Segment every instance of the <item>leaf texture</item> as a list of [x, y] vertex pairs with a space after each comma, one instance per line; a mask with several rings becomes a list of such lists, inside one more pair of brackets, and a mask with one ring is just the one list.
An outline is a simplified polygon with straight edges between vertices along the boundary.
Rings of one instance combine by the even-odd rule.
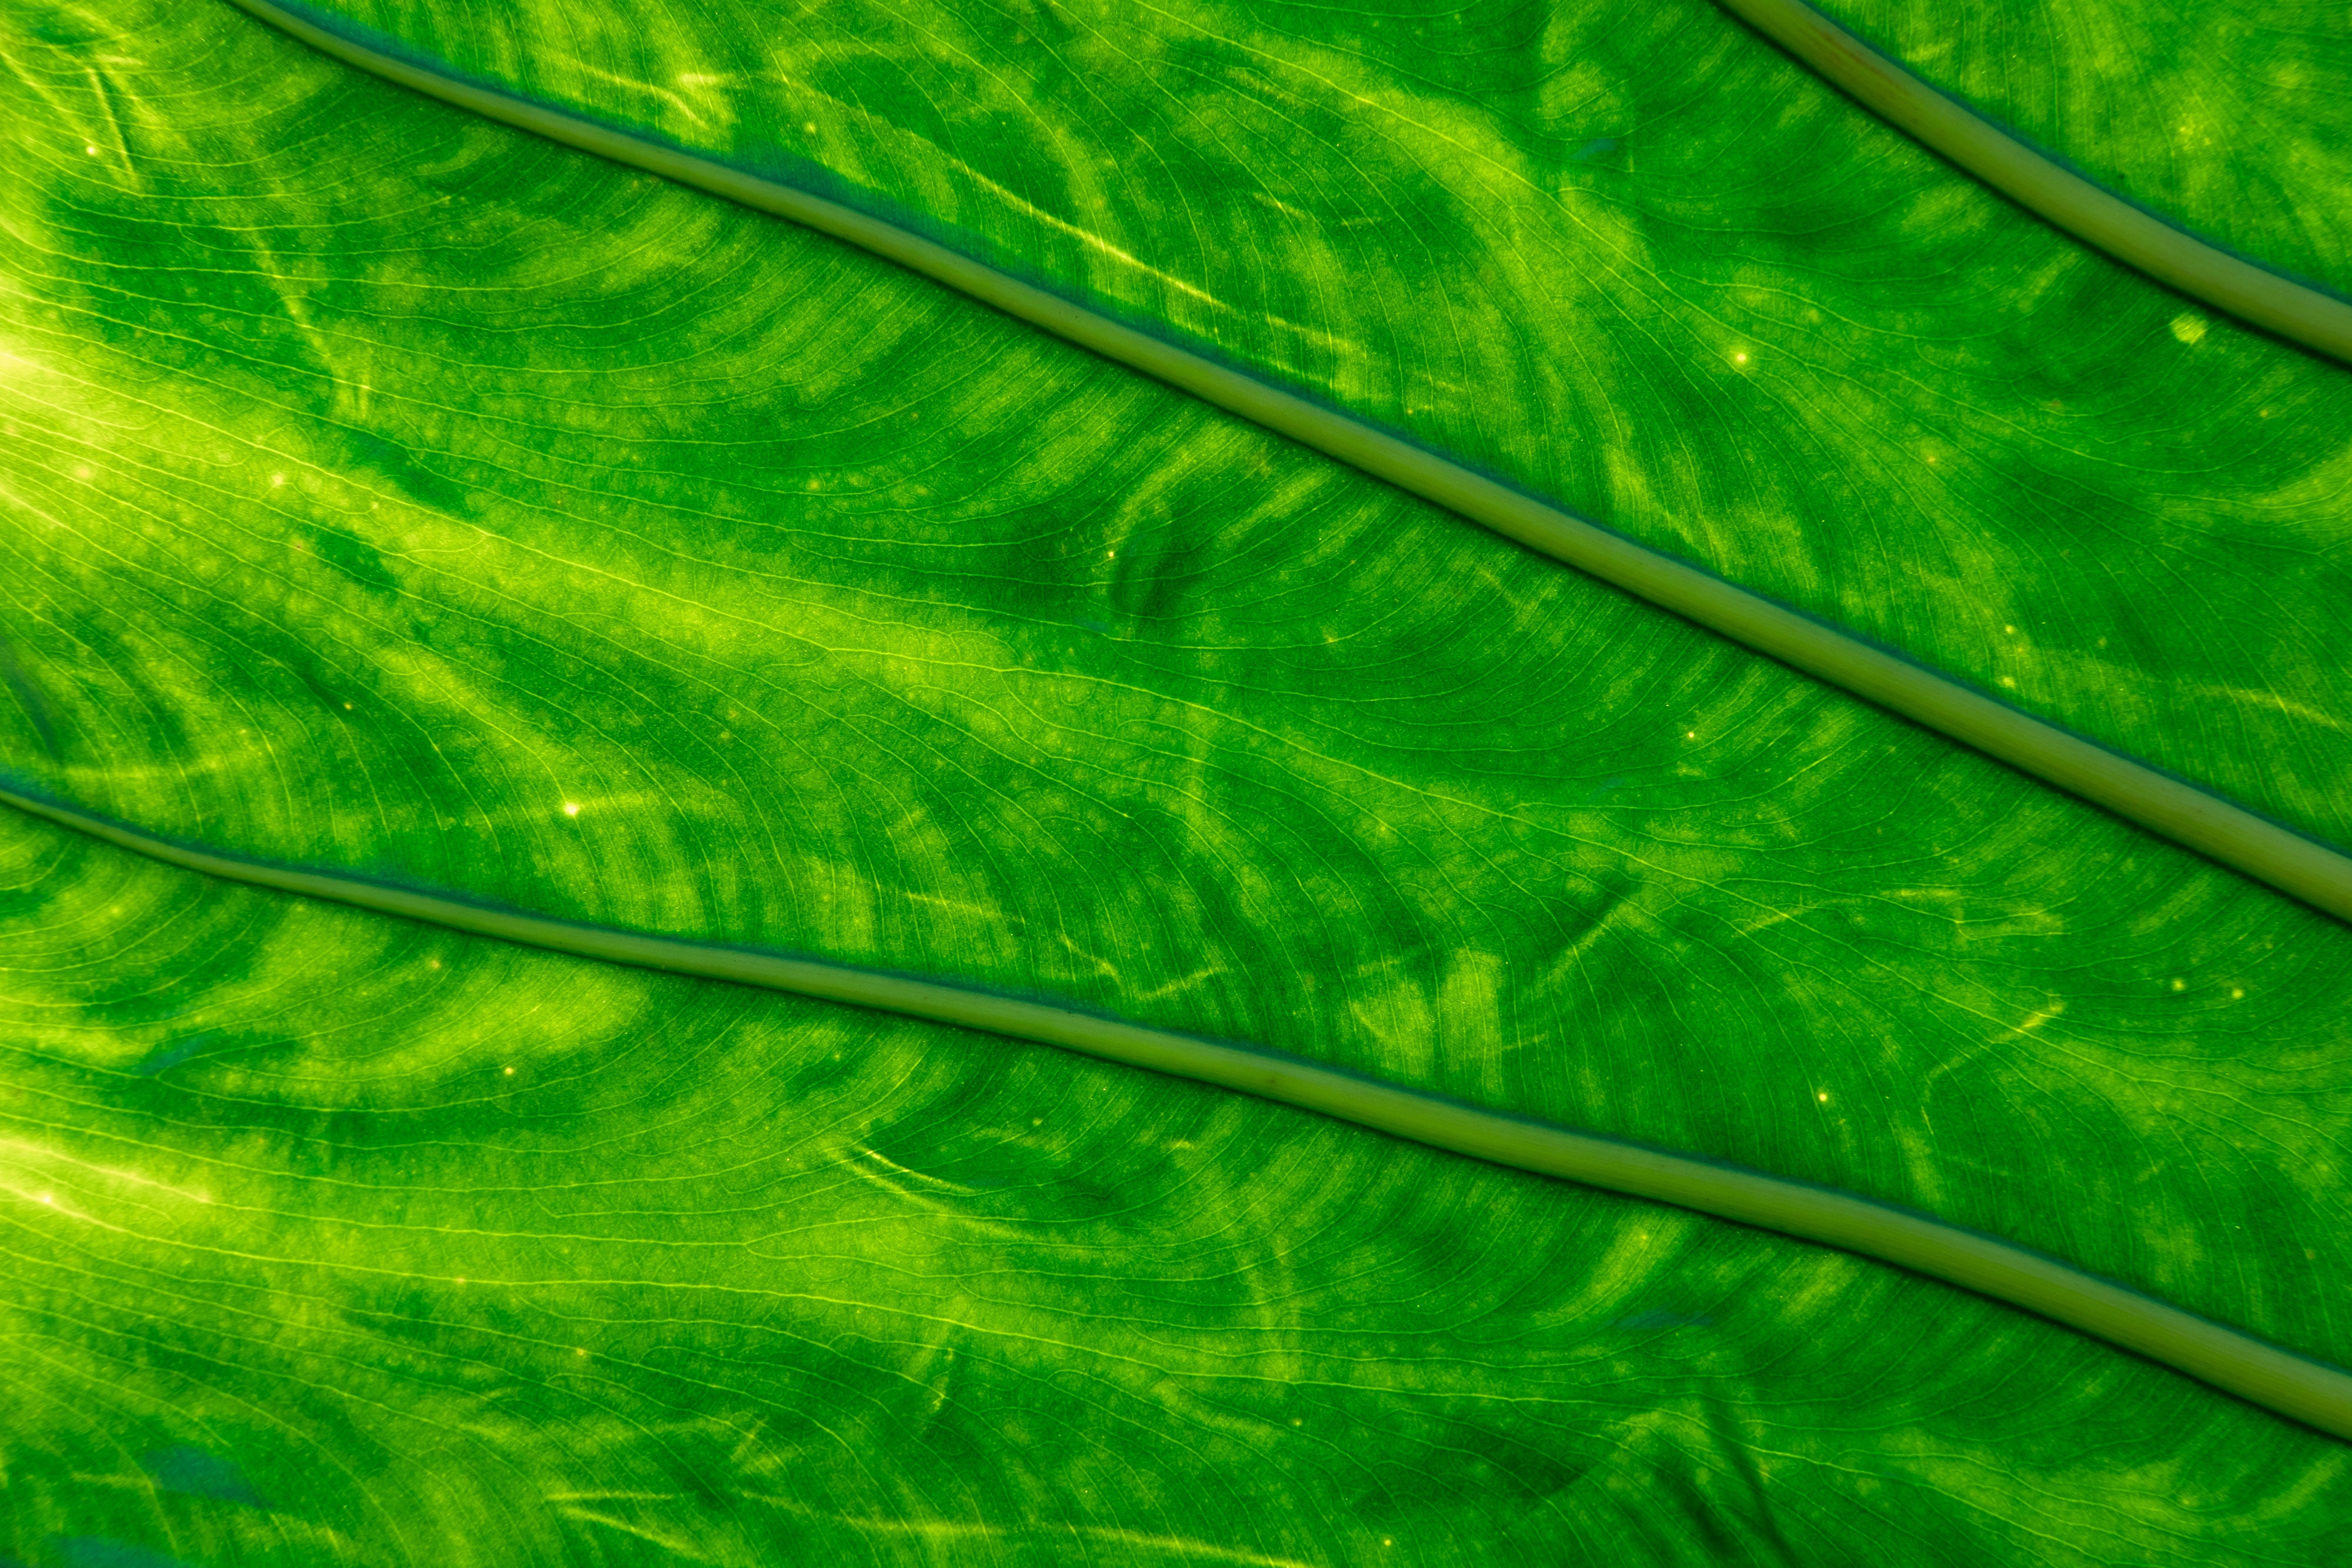
[[1706, 0], [1391, 10], [1297, 5], [778, 7], [755, 0], [604, 10], [592, 21], [556, 3], [475, 7], [437, 0], [354, 0], [327, 9], [456, 69], [786, 177], [834, 181], [951, 231], [980, 255], [1178, 332], [1552, 498], [2337, 842], [2352, 841], [2345, 671], [2331, 630], [2352, 589], [2342, 574], [2352, 399], [2340, 368], [2238, 328], [2080, 246], [1891, 131]]
[[72, 1543], [126, 1543], [185, 1563], [2326, 1563], [2352, 1490], [2343, 1446], [2020, 1312], [1841, 1254], [1380, 1139], [1252, 1100], [935, 1027], [561, 957], [208, 882], [12, 816], [5, 821], [10, 1132], [5, 1147], [10, 1529], [31, 1563], [149, 1562]]
[[2339, 194], [2352, 183], [2352, 116], [2342, 86], [2352, 74], [2352, 31], [2342, 6], [2308, 0], [2268, 0], [2201, 8], [2189, 26], [2179, 10], [2131, 0], [2035, 0], [1942, 12], [1873, 0], [1839, 0], [1826, 9], [1937, 84], [2174, 221], [2288, 273], [2352, 292], [2352, 235]]
[[[45, 789], [205, 842], [611, 922], [1038, 991], [1904, 1202], [2029, 1242], [2316, 1354], [2349, 1358], [2341, 1165], [2352, 933], [2182, 852], [1357, 476], [827, 241], [478, 121], [336, 68], [228, 9], [153, 7], [102, 22], [60, 8], [9, 20], [1, 400], [10, 768]], [[2322, 1562], [2347, 1511], [2344, 1447], [2036, 1320], [1878, 1266], [1720, 1223], [1495, 1170], [1204, 1090], [941, 1029], [558, 958], [214, 884], [10, 820], [5, 918], [12, 1549], [41, 1568], [136, 1550], [188, 1562], [1858, 1561]], [[1703, 8], [1568, 52], [1689, 133], [1520, 206], [1438, 198], [1491, 181], [1510, 117], [1397, 62], [1367, 16], [1307, 51], [1354, 107], [1276, 140], [1269, 103], [1306, 111], [1305, 29], [1114, 49], [1057, 11], [1008, 20], [996, 99], [965, 17], [669, 14], [524, 49], [506, 13], [373, 17], [533, 90], [661, 81], [732, 150], [772, 147], [803, 103], [840, 174], [959, 225], [1029, 265], [1587, 506], [1594, 475], [1673, 504], [1595, 511], [1970, 673], [2019, 672], [2022, 699], [2331, 832], [2341, 663], [2327, 636], [2342, 375], [2223, 324], [2143, 373], [2118, 371], [2179, 303], [2053, 239], [1819, 94], [1765, 126], [1807, 79]], [[1806, 385], [1896, 388], [1980, 439], [1852, 507], [1912, 437], [1864, 392], [1840, 412], [1685, 351], [1717, 316], [1743, 331], [1810, 297]], [[1819, 144], [1826, 227], [1755, 221], [1768, 148]], [[2076, 434], [2030, 421], [1981, 335], [2046, 349]], [[1572, 309], [1514, 310], [1604, 253], [1569, 245], [1609, 210], [1628, 261]], [[1517, 20], [1429, 54], [1550, 80]], [[1311, 190], [1324, 217], [1379, 197], [1427, 221], [1267, 229]], [[2054, 296], [1948, 255], [1943, 237], [2050, 266]], [[1103, 108], [1181, 70], [1202, 90], [1159, 121]], [[1449, 162], [1397, 129], [1412, 95], [1471, 148]], [[787, 83], [696, 51], [798, 47]], [[1898, 369], [1893, 340], [1979, 366], [1956, 381]], [[1775, 86], [1694, 99], [1675, 71]], [[1287, 321], [1360, 347], [1274, 350]], [[623, 37], [673, 54], [616, 68]]]

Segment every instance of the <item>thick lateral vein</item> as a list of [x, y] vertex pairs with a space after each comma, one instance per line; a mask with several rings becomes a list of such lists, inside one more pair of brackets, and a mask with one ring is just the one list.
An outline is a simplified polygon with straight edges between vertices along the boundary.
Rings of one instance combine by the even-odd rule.
[[1801, 0], [1718, 0], [1722, 4], [1873, 111], [2052, 223], [2149, 276], [2239, 318], [2341, 361], [2352, 362], [2352, 302], [2231, 254], [2068, 169], [1966, 104], [1928, 84]]
[[1861, 1197], [1674, 1152], [1547, 1124], [1274, 1051], [1142, 1026], [1061, 1005], [805, 958], [562, 921], [338, 873], [273, 865], [183, 843], [64, 804], [0, 787], [0, 801], [125, 849], [220, 878], [593, 959], [789, 992], [1035, 1042], [1260, 1096], [1460, 1155], [1676, 1206], [1883, 1260], [2013, 1304], [2138, 1354], [2337, 1437], [2352, 1441], [2352, 1375], [2013, 1243]]
[[850, 207], [669, 146], [422, 66], [331, 29], [317, 14], [266, 0], [235, 0], [242, 7], [337, 58], [461, 108], [808, 226], [894, 261], [1034, 325], [1297, 441], [2088, 800], [2347, 921], [2352, 921], [2352, 856], [2155, 768], [1990, 697], [1898, 654], [1511, 488], [1355, 418], [1219, 364]]

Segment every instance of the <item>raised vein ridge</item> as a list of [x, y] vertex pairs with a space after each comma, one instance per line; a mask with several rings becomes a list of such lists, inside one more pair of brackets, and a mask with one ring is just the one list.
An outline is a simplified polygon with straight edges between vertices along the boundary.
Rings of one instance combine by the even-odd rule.
[[1833, 626], [1516, 489], [1362, 420], [1167, 341], [845, 204], [468, 79], [295, 1], [235, 0], [240, 6], [338, 59], [460, 108], [803, 225], [891, 260], [1023, 320], [1331, 456], [2095, 804], [2333, 915], [2352, 923], [2352, 855], [2155, 767], [1996, 699], [1848, 630]]
[[946, 982], [754, 949], [576, 923], [344, 873], [256, 861], [180, 841], [61, 802], [0, 786], [0, 801], [124, 849], [215, 877], [569, 955], [792, 993], [1032, 1041], [1259, 1096], [1459, 1155], [1694, 1210], [1888, 1261], [2012, 1304], [2135, 1353], [2337, 1437], [2352, 1441], [2352, 1374], [2198, 1315], [2033, 1249], [1897, 1206], [1677, 1152], [1552, 1125], [1272, 1051], [1140, 1025], [1054, 1001], [996, 994]]

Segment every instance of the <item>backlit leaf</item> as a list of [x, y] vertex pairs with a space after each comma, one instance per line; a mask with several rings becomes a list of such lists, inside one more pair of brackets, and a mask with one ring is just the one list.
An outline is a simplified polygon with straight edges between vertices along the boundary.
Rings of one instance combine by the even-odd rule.
[[[1914, 1205], [2037, 1246], [2319, 1356], [2352, 1358], [2342, 1160], [2352, 934], [2319, 915], [1408, 497], [830, 241], [467, 117], [332, 64], [225, 5], [11, 16], [0, 194], [0, 576], [10, 611], [0, 751], [16, 778], [163, 832], [576, 917], [1035, 991]], [[5, 1513], [26, 1563], [1852, 1562], [2326, 1562], [2352, 1501], [2343, 1445], [2025, 1314], [1843, 1254], [1418, 1148], [1225, 1093], [957, 1030], [542, 954], [205, 881], [12, 817], [5, 836]], [[1713, 10], [1562, 13], [660, 11], [355, 11], [464, 68], [730, 155], [806, 159], [1043, 276], [1211, 345], [2318, 831], [2344, 833], [2344, 372], [2189, 308], [1944, 171]]]

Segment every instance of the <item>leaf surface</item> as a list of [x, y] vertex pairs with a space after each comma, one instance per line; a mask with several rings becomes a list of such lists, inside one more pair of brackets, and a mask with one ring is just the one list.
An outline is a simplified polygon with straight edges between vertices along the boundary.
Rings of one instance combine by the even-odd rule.
[[[2315, 1354], [2349, 1357], [2340, 1171], [2350, 936], [2336, 924], [1402, 496], [827, 241], [482, 123], [333, 67], [229, 10], [152, 11], [101, 27], [62, 9], [8, 25], [5, 429], [11, 768], [63, 796], [225, 848], [447, 888], [559, 914], [1038, 991], [1901, 1201], [2044, 1248]], [[129, 1544], [190, 1562], [1475, 1560], [1874, 1561], [1899, 1537], [1925, 1561], [2320, 1561], [2347, 1509], [2343, 1447], [2032, 1318], [1872, 1264], [1712, 1221], [1508, 1174], [1200, 1089], [954, 1031], [525, 952], [209, 883], [12, 820], [6, 944], [11, 1359], [17, 1554], [46, 1568]], [[1331, 323], [1392, 285], [1303, 252], [1263, 286], [1320, 290]], [[1444, 418], [1610, 421], [1498, 382]], [[1583, 369], [1578, 395], [1665, 396], [1671, 353]], [[1101, 202], [1172, 254], [1166, 183], [1136, 179]], [[1741, 472], [1738, 423], [1688, 423], [1692, 481]], [[2227, 350], [2324, 403], [2342, 383], [2249, 337]], [[2164, 632], [2135, 655], [2159, 695], [2196, 684]], [[2205, 601], [2179, 577], [2144, 612], [2170, 630]], [[1805, 514], [1824, 560], [1858, 553], [1835, 513]], [[2217, 779], [2245, 759], [2205, 730], [2182, 742]], [[1262, 355], [1263, 298], [1217, 342]], [[2311, 538], [2281, 604], [2335, 570]], [[2269, 447], [2221, 469], [2242, 500]], [[1752, 483], [1797, 484], [1771, 447]]]
[[1879, 0], [1839, 0], [1826, 9], [1931, 80], [2174, 221], [2281, 270], [2346, 291], [2352, 290], [2352, 232], [2340, 194], [2352, 181], [2352, 112], [2342, 86], [2352, 75], [2352, 28], [2342, 6], [2326, 0], [2266, 0], [2202, 8], [2186, 25], [2180, 9], [2133, 0], [2021, 0], [1943, 11]]
[[[1308, 5], [780, 7], [761, 0], [602, 9], [592, 22], [552, 0], [480, 9], [439, 0], [351, 0], [326, 9], [454, 68], [783, 177], [838, 183], [1005, 266], [1174, 330], [1576, 509], [2340, 843], [2352, 839], [2352, 696], [2332, 629], [2352, 590], [2343, 572], [2352, 391], [2340, 368], [2246, 330], [2083, 247], [1883, 125], [1707, 0], [1389, 9]], [[2151, 54], [2147, 93], [2118, 84], [2118, 40], [2159, 26], [2124, 9], [2086, 64], [2053, 40], [2054, 91], [2155, 105], [2185, 97]], [[2254, 68], [2235, 23], [2206, 71]], [[2215, 162], [2191, 221], [2242, 183]], [[2332, 185], [2311, 183], [2287, 210], [2333, 212]], [[2104, 124], [2059, 144], [2100, 162]], [[2172, 30], [2175, 54], [2204, 50], [2205, 28]], [[2325, 141], [2343, 115], [2316, 110], [2305, 139]]]

